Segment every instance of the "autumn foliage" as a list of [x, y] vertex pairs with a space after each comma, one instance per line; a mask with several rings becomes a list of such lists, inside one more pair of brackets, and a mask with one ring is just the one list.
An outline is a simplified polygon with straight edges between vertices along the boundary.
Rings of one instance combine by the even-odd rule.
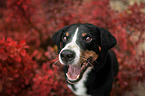
[[117, 12], [110, 7], [108, 0], [91, 0], [86, 3], [81, 0], [1, 0], [0, 3], [0, 95], [5, 96], [74, 96], [71, 92], [67, 87], [63, 73], [62, 68], [57, 65], [58, 62], [56, 46], [52, 43], [51, 38], [52, 34], [64, 26], [75, 23], [91, 23], [101, 27], [105, 28], [111, 32], [116, 38], [118, 43], [115, 48], [113, 48], [117, 56], [120, 66], [118, 75], [114, 84], [112, 92], [112, 96], [122, 96], [126, 91], [131, 90], [132, 84], [136, 84], [139, 82], [145, 82], [145, 53], [140, 46], [144, 44], [145, 36], [145, 13], [141, 10], [144, 8], [145, 4], [141, 4], [139, 5], [135, 3], [133, 6], [129, 6], [128, 9], [120, 12]]

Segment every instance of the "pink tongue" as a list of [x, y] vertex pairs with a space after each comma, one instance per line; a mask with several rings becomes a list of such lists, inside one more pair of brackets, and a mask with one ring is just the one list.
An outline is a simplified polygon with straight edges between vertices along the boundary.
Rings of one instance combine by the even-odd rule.
[[69, 68], [67, 73], [69, 77], [68, 78], [72, 79], [76, 79], [79, 74], [80, 76], [81, 69], [81, 65], [77, 64], [79, 65], [69, 65]]

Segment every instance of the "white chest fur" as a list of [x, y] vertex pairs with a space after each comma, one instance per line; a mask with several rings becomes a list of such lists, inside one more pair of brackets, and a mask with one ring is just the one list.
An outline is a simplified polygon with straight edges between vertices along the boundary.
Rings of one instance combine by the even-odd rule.
[[82, 76], [81, 80], [74, 84], [74, 86], [76, 89], [77, 90], [73, 90], [74, 89], [70, 86], [72, 85], [68, 85], [68, 86], [73, 92], [75, 94], [81, 96], [91, 96], [87, 94], [87, 89], [84, 84], [85, 84], [86, 81], [88, 76], [88, 73], [91, 71], [92, 67], [90, 67], [88, 68], [87, 69], [83, 75], [83, 78]]

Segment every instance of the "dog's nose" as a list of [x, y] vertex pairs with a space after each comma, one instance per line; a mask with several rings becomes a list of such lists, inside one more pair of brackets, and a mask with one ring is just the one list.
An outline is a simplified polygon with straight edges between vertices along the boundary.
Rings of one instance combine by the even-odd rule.
[[75, 53], [73, 51], [69, 50], [63, 50], [60, 55], [62, 60], [66, 62], [73, 60], [75, 57]]

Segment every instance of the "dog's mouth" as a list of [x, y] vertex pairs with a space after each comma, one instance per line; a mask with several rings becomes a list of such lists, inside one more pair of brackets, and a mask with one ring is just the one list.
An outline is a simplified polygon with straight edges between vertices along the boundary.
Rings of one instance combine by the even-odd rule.
[[67, 79], [68, 82], [72, 84], [73, 84], [79, 81], [82, 77], [84, 73], [87, 69], [89, 67], [93, 67], [93, 65], [91, 63], [93, 59], [94, 58], [90, 57], [82, 63], [80, 64], [72, 65], [68, 65], [68, 72], [66, 73]]

